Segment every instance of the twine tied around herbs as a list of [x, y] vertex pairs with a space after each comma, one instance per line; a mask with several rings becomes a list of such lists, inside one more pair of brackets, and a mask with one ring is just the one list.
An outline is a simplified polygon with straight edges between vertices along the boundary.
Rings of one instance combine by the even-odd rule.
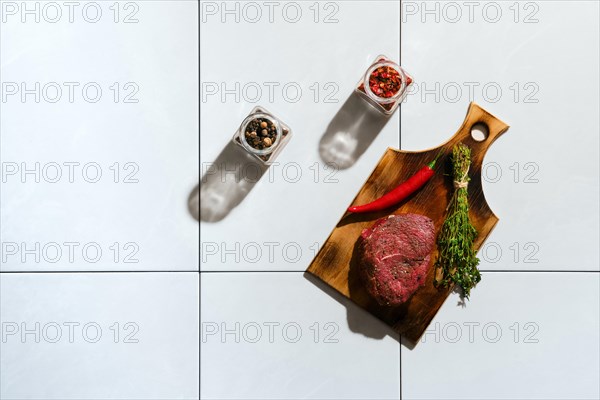
[[469, 178], [468, 177], [468, 168], [466, 172], [460, 180], [455, 180], [453, 181], [453, 185], [455, 189], [466, 188], [468, 187]]
[[468, 181], [464, 181], [460, 182], [454, 181], [454, 187], [455, 189], [466, 188], [468, 187]]
[[455, 190], [452, 196], [452, 200], [449, 203], [446, 208], [446, 212], [450, 208], [452, 201], [457, 196], [458, 190], [463, 188], [466, 189], [470, 180], [468, 176], [469, 168], [470, 170], [470, 165], [466, 169], [464, 173], [459, 180], [453, 180], [453, 186]]

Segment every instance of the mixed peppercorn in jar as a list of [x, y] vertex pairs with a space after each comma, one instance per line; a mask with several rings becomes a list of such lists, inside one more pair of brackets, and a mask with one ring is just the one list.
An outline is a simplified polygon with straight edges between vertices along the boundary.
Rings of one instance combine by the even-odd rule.
[[276, 125], [270, 119], [264, 118], [255, 118], [247, 124], [244, 130], [245, 142], [255, 149], [260, 150], [271, 148], [278, 138], [277, 129]]
[[265, 163], [271, 162], [288, 141], [291, 133], [289, 128], [275, 117], [262, 108], [256, 107], [242, 123], [238, 131], [234, 136], [234, 141], [251, 154]]

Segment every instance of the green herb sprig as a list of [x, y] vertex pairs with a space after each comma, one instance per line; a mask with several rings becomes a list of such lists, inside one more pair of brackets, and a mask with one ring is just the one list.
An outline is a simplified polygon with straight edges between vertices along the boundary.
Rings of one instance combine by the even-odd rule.
[[451, 283], [461, 285], [465, 297], [468, 299], [472, 288], [482, 279], [477, 267], [479, 260], [476, 255], [473, 245], [478, 233], [469, 218], [469, 209], [467, 185], [470, 180], [468, 174], [471, 163], [471, 149], [462, 142], [453, 147], [452, 162], [454, 185], [454, 192], [447, 209], [447, 214], [437, 240], [439, 254], [435, 264], [436, 268], [441, 268], [442, 278], [436, 281], [436, 285], [442, 285], [446, 287]]

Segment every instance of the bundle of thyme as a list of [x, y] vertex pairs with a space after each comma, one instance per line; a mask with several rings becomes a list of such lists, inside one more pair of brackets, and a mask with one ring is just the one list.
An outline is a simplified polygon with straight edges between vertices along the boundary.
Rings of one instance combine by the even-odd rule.
[[470, 291], [481, 279], [480, 273], [477, 267], [479, 260], [473, 247], [474, 241], [478, 233], [469, 218], [469, 207], [467, 193], [467, 187], [470, 180], [468, 174], [471, 162], [471, 149], [462, 142], [453, 147], [452, 165], [454, 184], [454, 192], [447, 209], [447, 215], [437, 240], [439, 254], [434, 266], [442, 270], [442, 278], [435, 283], [447, 287], [451, 282], [461, 286], [465, 297], [469, 298]]

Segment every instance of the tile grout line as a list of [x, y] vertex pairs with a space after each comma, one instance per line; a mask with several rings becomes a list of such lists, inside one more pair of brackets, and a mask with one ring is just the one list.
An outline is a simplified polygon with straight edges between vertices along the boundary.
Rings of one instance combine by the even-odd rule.
[[202, 271], [196, 270], [92, 270], [88, 271], [82, 270], [75, 270], [71, 271], [67, 270], [49, 271], [25, 270], [21, 271], [0, 271], [0, 274], [68, 274], [84, 274], [88, 273], [93, 274], [98, 274], [105, 273], [109, 274], [124, 273], [128, 274], [135, 273], [198, 273]]
[[398, 342], [399, 348], [399, 399], [401, 400], [403, 396], [402, 395], [402, 388], [403, 384], [402, 377], [402, 347], [403, 349], [402, 340], [402, 335], [399, 335], [399, 344]]
[[[480, 272], [485, 273], [600, 273], [600, 270], [480, 270]], [[202, 271], [201, 269], [200, 274], [208, 273], [206, 274], [215, 273], [304, 273], [308, 271], [304, 270], [208, 270]], [[147, 272], [153, 272], [152, 270]]]
[[[200, 1], [197, 2], [198, 40], [198, 122], [198, 165], [199, 179], [202, 179], [200, 175], [201, 167], [201, 117], [202, 113], [201, 106], [202, 102], [200, 90], [201, 86], [201, 16]], [[202, 319], [201, 315], [202, 303], [202, 291], [201, 286], [202, 282], [201, 263], [201, 247], [199, 244], [198, 251], [198, 303], [198, 311], [199, 315], [198, 324], [198, 376], [198, 399], [201, 399], [201, 385], [202, 375], [201, 366], [202, 354], [201, 329]], [[201, 242], [201, 227], [200, 218], [199, 216], [198, 223], [199, 242]], [[200, 193], [200, 184], [199, 182], [198, 189]]]
[[[155, 273], [159, 274], [170, 273], [196, 273], [200, 274], [227, 273], [300, 273], [306, 273], [306, 270], [210, 270], [204, 271], [200, 270], [89, 270], [91, 271], [80, 270], [68, 271], [70, 270], [48, 271], [22, 270], [24, 271], [0, 271], [0, 274], [82, 274], [116, 274], [121, 273], [128, 274], [145, 273], [150, 274]], [[483, 273], [578, 273], [599, 274], [600, 270], [479, 270]]]
[[[399, 10], [399, 19], [398, 17], [399, 25], [399, 58], [398, 62], [401, 67], [402, 65], [402, 14], [402, 0], [398, 0]], [[402, 101], [398, 108], [399, 121], [398, 124], [398, 149], [402, 150], [402, 136], [401, 132], [402, 120]]]
[[[398, 343], [399, 347], [399, 389], [398, 398], [401, 400], [403, 396], [402, 395], [402, 388], [403, 384], [402, 377], [402, 335], [399, 335], [399, 339]], [[398, 18], [399, 24], [399, 65], [402, 66], [402, 0], [398, 0], [399, 8], [399, 14]], [[399, 142], [398, 145], [398, 149], [402, 150], [402, 108], [402, 104], [400, 104], [398, 114], [399, 114], [398, 133]]]
[[[2, 44], [2, 33], [1, 35], [2, 28], [2, 24], [0, 24], [0, 57], [2, 53], [1, 42]], [[0, 391], [1, 391], [3, 387], [2, 382], [2, 374], [0, 374]], [[1, 123], [0, 126], [0, 149], [2, 146]], [[0, 310], [2, 309], [1, 304], [2, 295], [1, 294], [1, 286], [0, 289]], [[0, 66], [0, 82], [2, 82], [2, 69]], [[0, 228], [0, 243], [2, 243], [2, 238], [1, 234], [2, 230]], [[2, 214], [0, 211], [0, 226], [2, 226], [1, 220], [1, 216]], [[2, 191], [1, 193], [2, 184], [0, 184], [0, 199]], [[0, 101], [0, 115], [2, 115], [1, 109], [1, 105], [2, 103]], [[1, 350], [2, 342], [0, 342], [0, 353], [2, 352]], [[1, 318], [1, 313], [0, 315], [0, 320]], [[0, 157], [0, 161], [1, 163], [1, 159]], [[1, 153], [0, 156], [1, 158]], [[0, 277], [2, 276], [1, 274]]]

